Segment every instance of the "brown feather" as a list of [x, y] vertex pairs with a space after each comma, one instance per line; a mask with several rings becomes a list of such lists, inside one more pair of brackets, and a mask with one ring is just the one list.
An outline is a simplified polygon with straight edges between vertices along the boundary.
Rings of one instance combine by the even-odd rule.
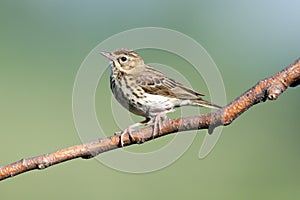
[[156, 95], [160, 95], [172, 98], [185, 99], [201, 99], [201, 96], [205, 96], [204, 95], [192, 89], [187, 87], [180, 83], [170, 78], [169, 78], [164, 74], [158, 71], [153, 68], [146, 65], [144, 67], [143, 73], [139, 72], [137, 77], [135, 77], [139, 86], [146, 92], [150, 94]]

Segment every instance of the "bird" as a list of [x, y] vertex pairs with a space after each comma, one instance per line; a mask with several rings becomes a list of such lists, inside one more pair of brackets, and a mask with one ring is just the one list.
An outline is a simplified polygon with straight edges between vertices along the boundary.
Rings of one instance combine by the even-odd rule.
[[101, 54], [110, 60], [109, 66], [111, 70], [110, 79], [110, 87], [114, 96], [119, 103], [128, 110], [133, 113], [146, 118], [144, 120], [129, 126], [123, 131], [116, 134], [120, 136], [120, 143], [123, 148], [124, 144], [123, 138], [126, 132], [131, 140], [133, 138], [132, 133], [133, 128], [143, 125], [147, 126], [152, 123], [154, 124], [152, 136], [156, 136], [159, 132], [162, 119], [166, 119], [166, 114], [175, 111], [175, 108], [183, 106], [200, 106], [215, 109], [220, 109], [221, 107], [215, 104], [209, 102], [203, 99], [204, 94], [196, 91], [169, 77], [158, 70], [146, 64], [141, 56], [136, 51], [123, 48], [121, 48], [111, 52], [102, 51]]

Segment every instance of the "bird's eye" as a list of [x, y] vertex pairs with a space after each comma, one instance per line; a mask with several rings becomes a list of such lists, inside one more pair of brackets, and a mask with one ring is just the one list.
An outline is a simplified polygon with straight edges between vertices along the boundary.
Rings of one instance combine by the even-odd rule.
[[124, 62], [128, 61], [127, 60], [127, 57], [123, 56], [122, 58], [121, 56], [121, 61]]

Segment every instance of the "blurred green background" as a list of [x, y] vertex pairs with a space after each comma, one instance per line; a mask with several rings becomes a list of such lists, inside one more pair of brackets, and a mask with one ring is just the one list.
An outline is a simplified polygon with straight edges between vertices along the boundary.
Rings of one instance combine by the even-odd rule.
[[[77, 71], [84, 58], [94, 47], [109, 36], [132, 28], [150, 26], [164, 27], [179, 31], [191, 37], [204, 46], [218, 66], [225, 84], [228, 103], [261, 79], [272, 75], [291, 63], [300, 56], [300, 25], [299, 1], [259, 1], [217, 0], [203, 1], [154, 1], [61, 1], [57, 0], [41, 1], [36, 0], [18, 1], [0, 0], [0, 89], [1, 93], [0, 114], [1, 126], [0, 165], [5, 165], [20, 159], [51, 152], [58, 149], [81, 143], [73, 122], [72, 109], [72, 89]], [[42, 171], [33, 171], [0, 182], [0, 199], [100, 199], [184, 199], [300, 199], [300, 170], [299, 100], [300, 96], [299, 88], [290, 88], [277, 101], [264, 103], [252, 108], [223, 130], [222, 136], [211, 154], [203, 160], [198, 160], [198, 152], [206, 131], [200, 131], [192, 145], [184, 155], [172, 165], [156, 172], [144, 174], [129, 174], [116, 171], [101, 164], [95, 159], [87, 160], [78, 159], [55, 166]], [[138, 152], [148, 148], [152, 148], [171, 138], [167, 136], [156, 141], [130, 148]], [[110, 101], [110, 96], [104, 96], [103, 102], [96, 105], [98, 114]], [[108, 116], [106, 130], [108, 134], [117, 130]], [[104, 94], [110, 95], [109, 85], [103, 85]], [[198, 80], [189, 80], [196, 84]]]

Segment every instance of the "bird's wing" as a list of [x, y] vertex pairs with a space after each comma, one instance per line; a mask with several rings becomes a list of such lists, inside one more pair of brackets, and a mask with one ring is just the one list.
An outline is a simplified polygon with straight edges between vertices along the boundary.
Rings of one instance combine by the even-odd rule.
[[201, 96], [205, 96], [204, 95], [172, 79], [167, 77], [167, 76], [153, 68], [147, 66], [147, 68], [145, 68], [144, 72], [139, 75], [136, 79], [136, 83], [146, 92], [150, 94], [156, 95], [160, 95], [173, 98], [184, 99], [201, 99]]

